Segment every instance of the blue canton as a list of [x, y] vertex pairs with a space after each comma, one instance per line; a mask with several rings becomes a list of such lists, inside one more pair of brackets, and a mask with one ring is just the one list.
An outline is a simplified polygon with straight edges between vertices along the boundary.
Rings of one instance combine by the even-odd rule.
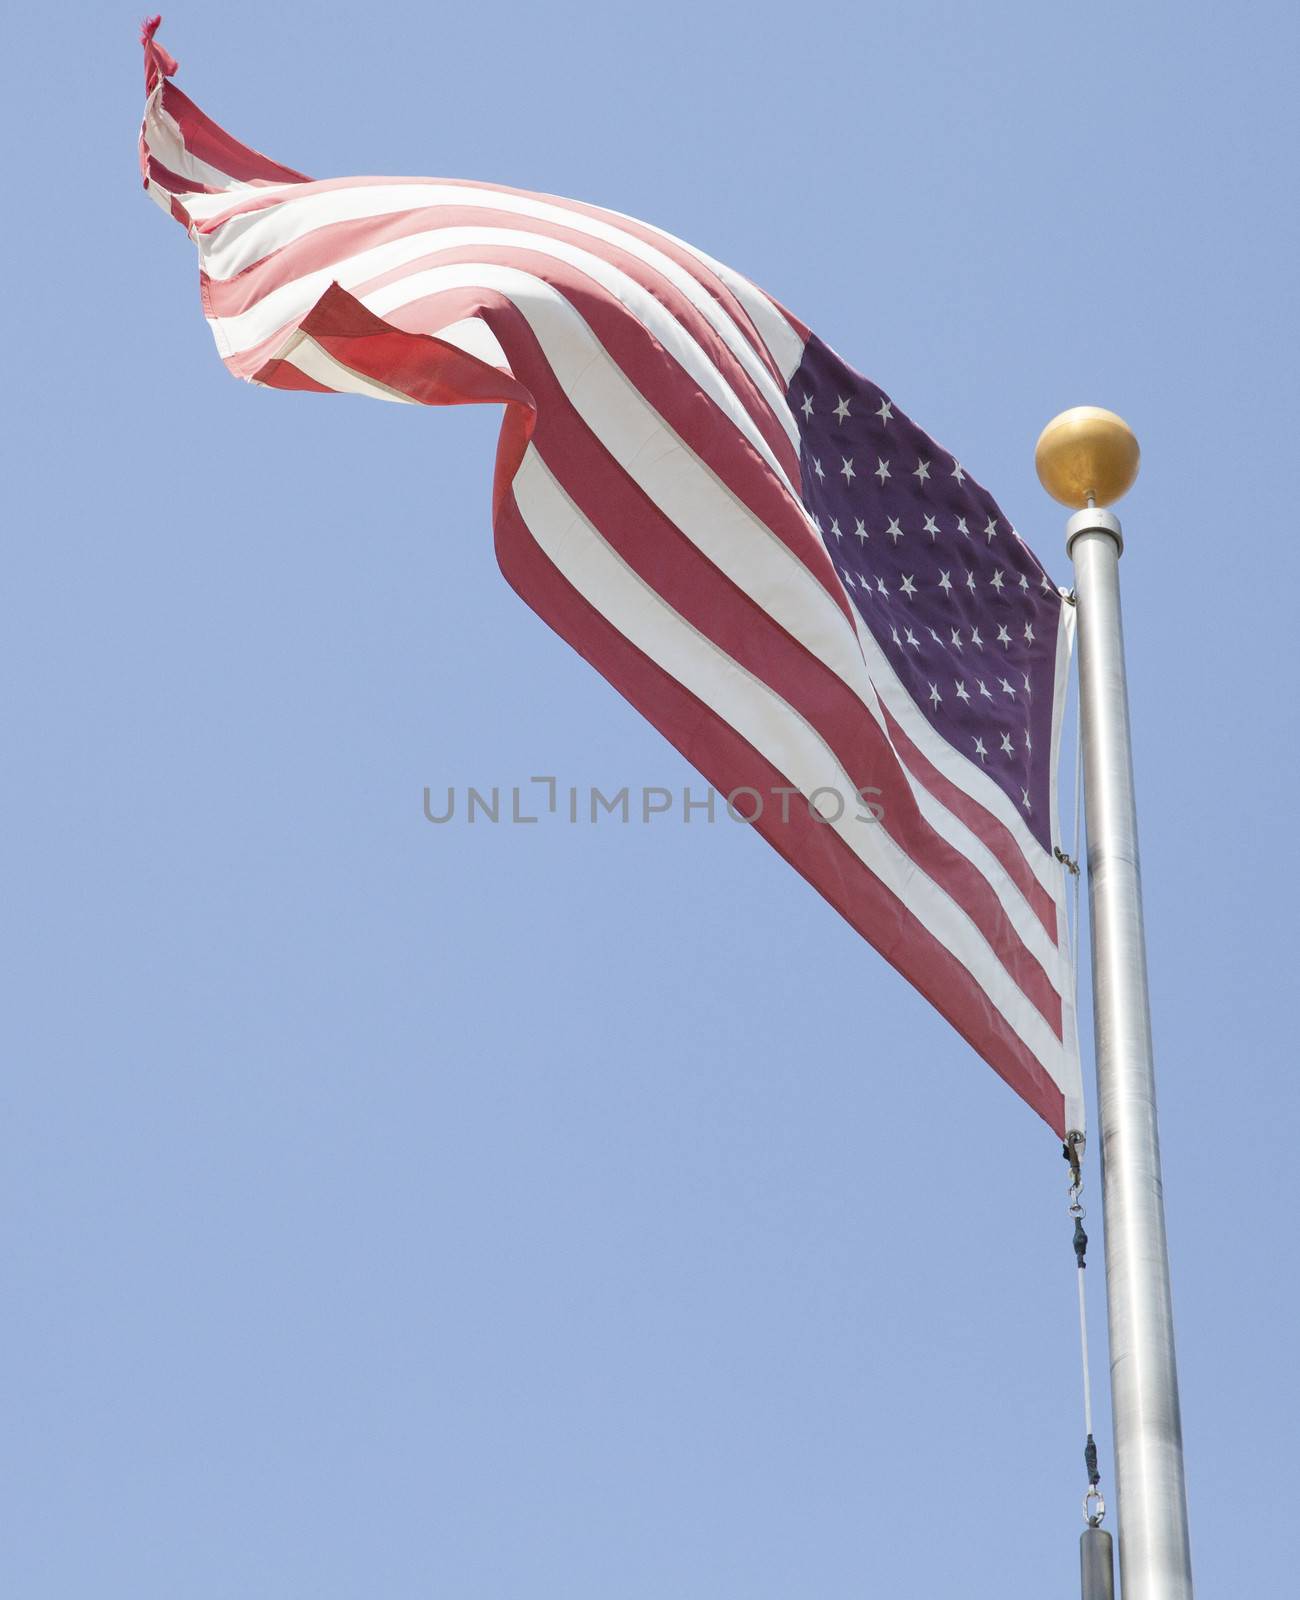
[[1051, 849], [1050, 778], [1052, 714], [1061, 595], [989, 493], [878, 389], [812, 336], [786, 396], [801, 431], [802, 496], [850, 599], [906, 690], [937, 734], [996, 783], [1011, 799], [1040, 843]]

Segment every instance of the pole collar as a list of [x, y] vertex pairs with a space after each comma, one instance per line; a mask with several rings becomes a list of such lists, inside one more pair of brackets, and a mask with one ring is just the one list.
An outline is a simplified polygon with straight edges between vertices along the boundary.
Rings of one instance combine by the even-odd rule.
[[1115, 540], [1119, 554], [1123, 553], [1124, 543], [1119, 519], [1111, 512], [1102, 508], [1088, 507], [1074, 513], [1068, 520], [1066, 526], [1066, 547], [1067, 555], [1071, 554], [1072, 546], [1075, 539], [1088, 532], [1101, 532], [1109, 535]]

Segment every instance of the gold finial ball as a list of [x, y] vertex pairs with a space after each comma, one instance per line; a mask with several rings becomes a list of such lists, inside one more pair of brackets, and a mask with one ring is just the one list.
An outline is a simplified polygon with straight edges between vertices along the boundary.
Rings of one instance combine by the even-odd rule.
[[1065, 411], [1053, 419], [1042, 432], [1036, 445], [1035, 462], [1038, 475], [1046, 491], [1064, 505], [1081, 509], [1088, 505], [1090, 497], [1097, 506], [1108, 506], [1123, 496], [1133, 484], [1138, 472], [1140, 453], [1138, 443], [1131, 429], [1117, 414], [1103, 408], [1082, 406]]

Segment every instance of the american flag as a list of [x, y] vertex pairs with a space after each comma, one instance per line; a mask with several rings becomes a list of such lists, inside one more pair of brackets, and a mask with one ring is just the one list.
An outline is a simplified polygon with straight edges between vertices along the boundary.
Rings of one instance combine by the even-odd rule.
[[428, 405], [484, 402], [504, 405], [492, 503], [500, 569], [522, 598], [639, 709], [754, 826], [1060, 1135], [1083, 1127], [1063, 877], [1057, 847], [1056, 760], [1072, 633], [1072, 610], [989, 493], [888, 398], [746, 278], [663, 230], [596, 206], [486, 183], [383, 177], [312, 180], [234, 141], [175, 86], [154, 18], [144, 29], [147, 100], [140, 139], [144, 186], [199, 246], [203, 308], [227, 368], [256, 385]]

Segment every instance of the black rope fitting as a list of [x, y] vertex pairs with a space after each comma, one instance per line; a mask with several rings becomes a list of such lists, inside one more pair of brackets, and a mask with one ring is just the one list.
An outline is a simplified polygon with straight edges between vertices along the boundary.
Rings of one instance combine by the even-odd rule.
[[1098, 1457], [1096, 1444], [1092, 1434], [1087, 1434], [1084, 1456], [1090, 1486], [1095, 1487], [1100, 1483], [1100, 1475], [1098, 1465]]
[[1088, 1241], [1088, 1237], [1083, 1227], [1081, 1216], [1076, 1215], [1073, 1238], [1073, 1245], [1079, 1270], [1083, 1270], [1087, 1267], [1085, 1258]]
[[1052, 851], [1055, 857], [1072, 875], [1077, 877], [1080, 869], [1076, 861], [1058, 846]]

